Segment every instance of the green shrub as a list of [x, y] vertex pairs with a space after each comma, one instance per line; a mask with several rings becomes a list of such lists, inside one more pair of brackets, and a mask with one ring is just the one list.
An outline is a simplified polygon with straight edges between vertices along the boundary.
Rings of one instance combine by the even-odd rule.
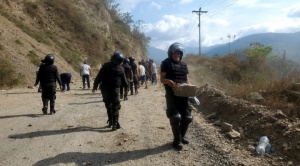
[[4, 50], [4, 46], [0, 43], [0, 50]]
[[18, 39], [14, 41], [16, 42], [16, 43], [20, 45], [23, 45], [23, 43]]
[[15, 75], [17, 75], [14, 69], [14, 65], [13, 67], [12, 64], [8, 62], [5, 58], [0, 55], [0, 69], [1, 67], [0, 74], [0, 88], [11, 87], [12, 87], [19, 84], [24, 77], [18, 77]]
[[30, 60], [35, 66], [39, 66], [41, 62], [41, 60], [35, 52], [36, 51], [29, 51], [29, 54], [28, 52], [27, 56]]

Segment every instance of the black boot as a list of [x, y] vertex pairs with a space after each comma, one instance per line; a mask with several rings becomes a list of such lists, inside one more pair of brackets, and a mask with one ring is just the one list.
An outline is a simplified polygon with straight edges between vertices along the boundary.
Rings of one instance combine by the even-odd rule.
[[133, 95], [133, 86], [134, 86], [132, 82], [130, 84], [130, 95]]
[[183, 146], [181, 142], [181, 136], [180, 125], [178, 124], [171, 124], [172, 131], [174, 139], [172, 144], [175, 149], [178, 150], [182, 150]]
[[183, 144], [189, 144], [189, 142], [187, 138], [186, 139], [185, 135], [188, 129], [189, 124], [182, 124], [181, 127], [181, 140]]
[[43, 114], [47, 114], [48, 105], [48, 101], [50, 100], [46, 99], [42, 99], [43, 103], [43, 109], [42, 107]]
[[53, 114], [57, 113], [56, 112], [54, 108], [55, 106], [55, 101], [54, 100], [50, 100], [50, 115]]
[[108, 120], [107, 119], [108, 127], [109, 128], [111, 128], [113, 123], [112, 110], [107, 110]]
[[120, 129], [120, 125], [118, 121], [119, 115], [113, 115], [113, 123], [112, 130], [114, 131], [118, 129]]

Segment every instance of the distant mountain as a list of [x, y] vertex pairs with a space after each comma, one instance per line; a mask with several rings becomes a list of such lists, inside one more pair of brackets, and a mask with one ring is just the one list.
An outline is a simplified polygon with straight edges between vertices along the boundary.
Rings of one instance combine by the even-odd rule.
[[[167, 59], [167, 51], [162, 50], [154, 47], [149, 47], [148, 50], [149, 59], [153, 59], [154, 60], [156, 64], [160, 64], [166, 57]], [[197, 47], [189, 47], [185, 48], [185, 53], [187, 54], [191, 53], [198, 54], [199, 50]], [[208, 51], [214, 48], [215, 47], [205, 47], [200, 51]]]
[[[230, 53], [241, 53], [245, 48], [249, 48], [252, 42], [258, 42], [264, 45], [272, 46], [273, 50], [273, 54], [282, 56], [285, 51], [286, 57], [287, 58], [296, 62], [300, 62], [300, 45], [299, 47], [300, 31], [295, 33], [265, 33], [255, 34], [240, 38], [230, 43]], [[221, 56], [227, 55], [229, 52], [229, 47], [228, 43], [226, 44], [216, 45], [209, 47], [205, 47], [201, 48], [201, 53], [208, 56], [212, 56], [216, 55]], [[155, 60], [156, 63], [158, 64], [167, 57], [167, 52], [163, 50], [152, 47], [148, 48], [149, 57]], [[198, 54], [200, 49], [197, 47], [185, 47], [185, 54], [191, 53]]]
[[[279, 55], [283, 55], [284, 51], [285, 53], [287, 58], [294, 61], [299, 62], [300, 62], [300, 48], [299, 46], [300, 32], [295, 32], [297, 33], [267, 33], [255, 34], [244, 37], [236, 40], [230, 44], [230, 51], [231, 53], [236, 52], [238, 53], [243, 51], [245, 48], [249, 48], [250, 47], [250, 43], [254, 42], [258, 42], [265, 45], [270, 46], [272, 46], [273, 50], [273, 54]], [[224, 44], [217, 47], [213, 48], [206, 52], [203, 53], [207, 55], [209, 56], [218, 55], [222, 56], [227, 55], [229, 52], [229, 46], [228, 44]]]
[[167, 58], [167, 52], [163, 50], [153, 47], [149, 47], [148, 50], [148, 57], [149, 59], [153, 59], [156, 64], [159, 65], [160, 65], [163, 60]]

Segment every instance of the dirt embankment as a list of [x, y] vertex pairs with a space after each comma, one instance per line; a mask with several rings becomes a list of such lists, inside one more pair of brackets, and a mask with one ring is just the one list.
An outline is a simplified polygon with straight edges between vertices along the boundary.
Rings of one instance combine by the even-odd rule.
[[210, 86], [203, 86], [201, 89], [201, 95], [197, 97], [201, 100], [201, 107], [203, 107], [203, 115], [213, 117], [210, 121], [213, 122], [218, 120], [222, 122], [226, 122], [232, 124], [234, 129], [241, 133], [241, 138], [236, 142], [240, 147], [256, 146], [258, 141], [261, 136], [267, 136], [272, 144], [271, 155], [271, 159], [276, 159], [276, 155], [278, 160], [286, 161], [290, 164], [299, 164], [300, 158], [300, 151], [299, 153], [300, 145], [300, 122], [298, 119], [290, 118], [281, 110], [271, 110], [261, 105], [256, 105], [246, 101], [230, 97], [223, 92]]
[[[1, 127], [0, 132], [0, 165], [81, 165], [209, 165], [282, 165], [287, 165], [290, 158], [282, 157], [281, 153], [276, 151], [261, 157], [246, 146], [254, 144], [253, 138], [259, 136], [259, 133], [249, 136], [255, 129], [251, 128], [250, 124], [257, 126], [256, 122], [251, 123], [250, 118], [260, 111], [253, 109], [253, 113], [247, 110], [247, 117], [244, 121], [249, 120], [248, 125], [238, 124], [243, 121], [239, 110], [245, 103], [236, 104], [232, 98], [232, 105], [225, 103], [226, 96], [223, 101], [223, 95], [208, 87], [204, 87], [202, 93], [199, 97], [202, 104], [197, 111], [193, 112], [194, 119], [187, 134], [190, 144], [184, 146], [183, 151], [176, 151], [171, 147], [172, 137], [169, 122], [165, 114], [165, 105], [164, 90], [161, 85], [150, 85], [148, 89], [140, 88], [138, 95], [129, 96], [129, 100], [123, 101], [120, 116], [121, 129], [113, 132], [106, 125], [107, 115], [100, 93], [92, 94], [90, 90], [82, 90], [80, 81], [71, 86], [71, 91], [57, 94], [56, 107], [57, 113], [53, 115], [43, 115], [41, 109], [41, 99], [37, 89], [17, 89], [6, 91], [1, 91], [0, 96], [1, 100], [0, 123]], [[233, 124], [235, 128], [243, 128], [245, 137], [235, 140], [230, 139], [205, 116], [216, 111], [219, 118]], [[275, 141], [275, 137], [270, 136], [271, 143]], [[259, 131], [264, 130], [263, 125]]]

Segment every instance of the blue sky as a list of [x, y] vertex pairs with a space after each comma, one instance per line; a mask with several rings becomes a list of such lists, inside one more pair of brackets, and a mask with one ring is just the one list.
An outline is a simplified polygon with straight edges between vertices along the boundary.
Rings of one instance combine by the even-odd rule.
[[142, 30], [147, 36], [151, 37], [151, 46], [166, 50], [171, 43], [176, 42], [180, 42], [186, 47], [199, 47], [199, 27], [198, 29], [199, 15], [191, 11], [198, 11], [201, 6], [201, 11], [209, 11], [201, 14], [201, 46], [203, 47], [218, 44], [226, 43], [251, 34], [268, 32], [277, 33], [288, 33], [300, 31], [300, 0], [115, 0], [119, 4], [119, 8], [123, 13], [127, 12], [131, 13], [133, 21], [142, 20], [144, 24]]

